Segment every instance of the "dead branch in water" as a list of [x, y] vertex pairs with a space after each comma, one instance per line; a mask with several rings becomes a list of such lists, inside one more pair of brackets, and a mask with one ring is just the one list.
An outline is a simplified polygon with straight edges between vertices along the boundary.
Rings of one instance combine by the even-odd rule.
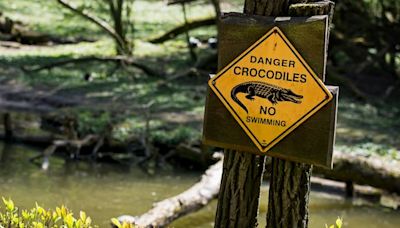
[[118, 217], [120, 221], [124, 221], [135, 224], [139, 227], [165, 227], [173, 221], [183, 216], [196, 211], [202, 208], [218, 195], [222, 172], [222, 160], [209, 167], [202, 176], [200, 181], [184, 192], [176, 196], [164, 200], [155, 204], [153, 208], [147, 212], [137, 217], [127, 216]]

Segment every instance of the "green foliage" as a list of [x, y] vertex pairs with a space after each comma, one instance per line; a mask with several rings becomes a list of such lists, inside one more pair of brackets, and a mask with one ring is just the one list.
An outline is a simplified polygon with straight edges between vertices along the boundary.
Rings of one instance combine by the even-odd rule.
[[180, 143], [181, 142], [189, 142], [194, 139], [195, 140], [200, 138], [200, 132], [190, 127], [182, 126], [178, 126], [177, 128], [171, 129], [159, 130], [155, 131], [152, 135], [153, 141], [156, 142], [169, 145], [176, 145]]
[[[370, 71], [377, 69], [380, 73], [385, 72], [393, 75], [399, 68], [399, 62], [395, 60], [399, 56], [398, 43], [398, 38], [400, 35], [400, 1], [396, 0], [365, 0], [361, 1], [347, 0], [336, 0], [335, 14], [333, 18], [334, 22], [332, 50], [330, 54], [335, 61], [336, 59], [339, 65], [345, 67], [347, 72], [357, 69], [358, 65], [366, 61], [370, 63], [366, 69]], [[350, 66], [355, 64], [355, 67]]]
[[110, 115], [108, 112], [99, 113], [96, 113], [88, 111], [83, 111], [85, 112], [79, 112], [77, 120], [78, 122], [78, 132], [83, 135], [92, 134], [104, 133], [108, 128], [110, 125], [111, 120]]
[[343, 219], [339, 217], [338, 217], [335, 223], [335, 224], [329, 226], [326, 224], [325, 223], [325, 228], [342, 228], [343, 223]]
[[398, 117], [400, 113], [399, 107], [387, 105], [374, 105], [357, 102], [345, 98], [340, 100], [339, 106], [338, 117], [337, 136], [336, 145], [347, 147], [339, 149], [354, 152], [360, 152], [365, 149], [364, 154], [378, 153], [380, 155], [385, 155], [396, 154], [395, 148], [399, 149], [398, 145], [400, 135], [398, 129], [400, 126], [400, 120]]
[[400, 156], [399, 152], [395, 147], [391, 147], [387, 145], [378, 144], [370, 142], [368, 142], [361, 144], [357, 144], [349, 146], [340, 145], [336, 146], [337, 149], [341, 151], [351, 153], [368, 157], [372, 155], [378, 155], [383, 157], [387, 157], [391, 159], [398, 160], [400, 160]]
[[36, 203], [35, 207], [29, 210], [21, 210], [15, 206], [13, 201], [10, 199], [6, 200], [3, 196], [2, 200], [5, 208], [0, 207], [0, 227], [7, 227], [11, 228], [15, 227], [22, 228], [31, 228], [29, 227], [38, 228], [51, 227], [58, 228], [88, 228], [97, 227], [99, 226], [92, 225], [92, 221], [90, 217], [89, 218], [84, 211], [80, 211], [79, 218], [75, 218], [72, 212], [65, 207], [66, 206], [57, 207], [55, 211], [51, 210], [47, 210], [40, 206]]

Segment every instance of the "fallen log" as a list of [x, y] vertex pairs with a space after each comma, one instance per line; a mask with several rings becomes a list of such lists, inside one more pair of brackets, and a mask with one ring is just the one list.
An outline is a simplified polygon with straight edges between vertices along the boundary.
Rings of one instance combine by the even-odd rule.
[[16, 42], [22, 44], [36, 45], [39, 44], [49, 44], [53, 43], [58, 44], [66, 44], [84, 42], [82, 41], [89, 42], [93, 42], [96, 40], [79, 37], [59, 37], [52, 35], [29, 30], [27, 26], [22, 23], [23, 22], [13, 20], [6, 16], [2, 16], [0, 11], [0, 41], [7, 41]]
[[191, 30], [196, 29], [200, 27], [207, 26], [215, 25], [216, 23], [216, 19], [217, 18], [213, 17], [212, 18], [208, 18], [189, 22], [186, 24], [180, 25], [165, 33], [158, 37], [148, 40], [148, 42], [155, 44], [162, 43], [169, 40], [173, 39], [179, 35]]
[[369, 157], [358, 156], [353, 154], [340, 152], [341, 151], [334, 151], [334, 165], [332, 170], [318, 167], [314, 167], [314, 172], [317, 174], [329, 179], [345, 182], [353, 182], [360, 185], [367, 185], [400, 194], [400, 164], [396, 161], [390, 161], [378, 158], [373, 156]]
[[[209, 168], [202, 177], [200, 181], [186, 191], [176, 196], [164, 200], [158, 203], [149, 211], [137, 217], [125, 215], [119, 217], [118, 221], [134, 224], [139, 227], [165, 227], [177, 219], [187, 214], [197, 211], [209, 203], [212, 199], [216, 198], [219, 192], [222, 170], [222, 160], [221, 160]], [[393, 191], [400, 194], [400, 167], [398, 162], [389, 162], [379, 159], [362, 157], [335, 151], [334, 162], [334, 169], [330, 170], [323, 168], [315, 167], [314, 172], [327, 178], [345, 182], [351, 181], [363, 185], [368, 185]], [[267, 158], [266, 167], [266, 171], [271, 168], [271, 160]], [[313, 184], [321, 185], [321, 180], [313, 178]], [[345, 192], [345, 189], [341, 191]]]
[[[389, 161], [376, 156], [366, 157], [338, 151], [334, 151], [333, 165], [333, 169], [330, 169], [314, 166], [313, 171], [313, 176], [323, 177], [323, 178], [352, 184], [365, 185], [381, 189], [398, 194], [400, 194], [400, 162], [396, 161]], [[267, 159], [265, 168], [267, 174], [271, 167], [271, 160]]]
[[185, 215], [196, 211], [202, 208], [218, 195], [222, 172], [222, 160], [221, 160], [210, 167], [202, 176], [200, 181], [184, 192], [176, 196], [164, 200], [155, 204], [153, 208], [147, 212], [141, 215], [136, 217], [124, 215], [119, 217], [118, 220], [122, 222], [126, 222], [134, 224], [139, 227], [165, 227], [173, 221]]
[[141, 63], [130, 57], [126, 56], [86, 56], [84, 57], [67, 59], [58, 61], [40, 66], [32, 68], [23, 67], [22, 70], [26, 72], [36, 72], [44, 70], [48, 70], [52, 68], [59, 67], [70, 64], [75, 63], [73, 64], [85, 63], [93, 61], [102, 62], [113, 62], [125, 64], [125, 65], [135, 67], [141, 70], [145, 73], [150, 76], [159, 76], [164, 73], [159, 72], [151, 66], [147, 66], [145, 63]]
[[[368, 185], [377, 188], [386, 190], [395, 193], [400, 194], [400, 161], [393, 161], [373, 156], [368, 157], [341, 152], [342, 151], [334, 151], [333, 166], [332, 170], [315, 166], [313, 172], [314, 176], [320, 176], [324, 178], [344, 182], [352, 182], [361, 185]], [[271, 159], [266, 159], [266, 174], [271, 168]], [[187, 158], [191, 157], [196, 158], [196, 155], [191, 156], [187, 154]], [[190, 153], [192, 150], [185, 150], [185, 153]]]

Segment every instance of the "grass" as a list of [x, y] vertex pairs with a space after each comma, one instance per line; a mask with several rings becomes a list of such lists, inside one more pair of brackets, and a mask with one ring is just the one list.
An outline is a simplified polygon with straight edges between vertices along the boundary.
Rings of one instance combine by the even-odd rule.
[[[163, 1], [135, 0], [133, 17], [135, 22], [135, 48], [134, 55], [138, 60], [167, 73], [160, 78], [147, 76], [142, 71], [133, 68], [128, 71], [121, 69], [116, 69], [113, 63], [100, 63], [75, 64], [29, 74], [18, 70], [9, 73], [9, 68], [33, 67], [65, 59], [96, 55], [106, 56], [115, 54], [112, 40], [97, 27], [61, 7], [54, 1], [28, 0], [21, 1], [9, 0], [1, 0], [0, 7], [6, 16], [21, 21], [33, 30], [58, 36], [85, 37], [93, 38], [98, 41], [66, 45], [42, 46], [23, 46], [19, 49], [0, 48], [0, 78], [12, 79], [26, 86], [47, 91], [56, 90], [56, 95], [89, 101], [84, 106], [70, 111], [80, 116], [82, 132], [91, 132], [102, 131], [102, 127], [108, 120], [117, 126], [112, 134], [117, 140], [126, 141], [143, 133], [146, 120], [139, 107], [150, 102], [154, 102], [150, 124], [153, 139], [164, 143], [175, 144], [184, 141], [199, 140], [201, 133], [201, 118], [203, 114], [206, 88], [205, 78], [191, 77], [184, 80], [180, 79], [161, 87], [157, 84], [166, 77], [187, 68], [191, 65], [183, 36], [159, 45], [150, 44], [144, 40], [157, 36], [183, 22], [180, 6], [166, 6]], [[357, 102], [346, 96], [339, 101], [337, 137], [337, 146], [340, 150], [357, 153], [385, 155], [397, 159], [400, 146], [400, 132], [399, 107], [381, 105], [375, 106]], [[210, 4], [201, 1], [188, 6], [188, 18], [197, 19], [213, 16], [213, 10]], [[107, 18], [106, 11], [95, 5], [90, 5], [88, 1], [71, 1], [78, 4], [84, 3], [86, 8], [101, 18]], [[215, 27], [194, 30], [191, 34], [198, 37], [211, 37], [216, 35]], [[223, 9], [231, 11], [241, 11], [242, 1], [223, 1]], [[85, 73], [90, 73], [94, 81], [88, 82], [82, 79]], [[207, 55], [207, 50], [199, 50], [199, 55]]]

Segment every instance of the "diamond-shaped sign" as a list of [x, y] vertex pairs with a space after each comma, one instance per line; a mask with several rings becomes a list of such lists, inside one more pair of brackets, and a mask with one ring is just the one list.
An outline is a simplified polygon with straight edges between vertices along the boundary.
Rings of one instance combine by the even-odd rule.
[[274, 27], [209, 81], [209, 85], [257, 147], [263, 152], [267, 151], [332, 99], [332, 95], [310, 67], [278, 27]]

